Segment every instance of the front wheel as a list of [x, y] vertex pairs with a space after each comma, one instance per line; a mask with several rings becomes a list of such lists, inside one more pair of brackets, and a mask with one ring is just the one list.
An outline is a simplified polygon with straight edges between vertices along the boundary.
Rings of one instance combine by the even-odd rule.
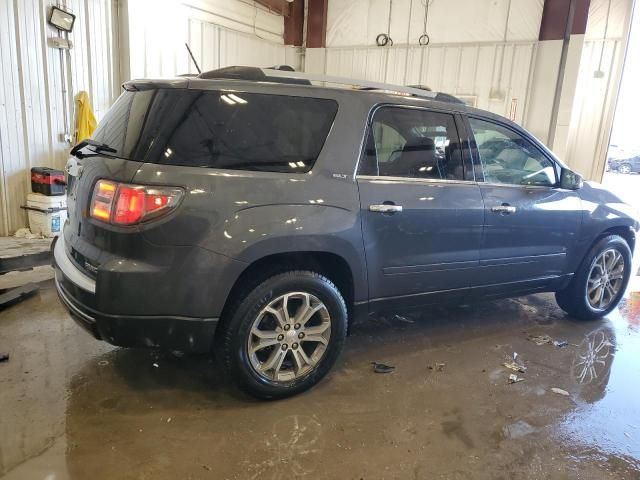
[[629, 281], [631, 272], [631, 252], [629, 246], [623, 238], [617, 235], [611, 235], [601, 239], [592, 248], [586, 256], [568, 287], [561, 291], [556, 292], [556, 299], [560, 307], [570, 315], [576, 318], [588, 320], [600, 318], [606, 315], [616, 308], [623, 296]]
[[259, 398], [268, 399], [284, 398], [304, 391], [316, 384], [333, 366], [344, 344], [347, 328], [347, 310], [344, 300], [336, 286], [324, 276], [308, 271], [292, 271], [271, 277], [255, 288], [238, 304], [224, 328], [222, 345], [226, 369], [235, 383], [244, 391]]

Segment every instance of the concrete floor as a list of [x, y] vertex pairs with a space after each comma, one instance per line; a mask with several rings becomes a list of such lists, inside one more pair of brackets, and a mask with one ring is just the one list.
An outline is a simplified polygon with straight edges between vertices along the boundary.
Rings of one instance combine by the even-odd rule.
[[[50, 281], [35, 296], [0, 313], [0, 351], [10, 350], [10, 362], [0, 363], [0, 475], [8, 479], [278, 479], [306, 477], [316, 479], [465, 479], [470, 478], [505, 479], [640, 478], [640, 294], [631, 292], [622, 307], [605, 320], [585, 323], [566, 318], [548, 294], [467, 306], [431, 308], [418, 315], [381, 319], [356, 327], [332, 373], [307, 394], [279, 402], [258, 402], [243, 396], [223, 382], [213, 363], [205, 358], [158, 356], [155, 352], [113, 348], [91, 338], [71, 321], [57, 300]], [[516, 352], [527, 368], [524, 382], [508, 385], [509, 370], [500, 365]], [[565, 348], [531, 342], [529, 335], [545, 335], [571, 343]], [[373, 374], [372, 360], [397, 366], [392, 374]], [[552, 386], [569, 391], [569, 397], [551, 392]], [[441, 371], [433, 365], [444, 363]]]

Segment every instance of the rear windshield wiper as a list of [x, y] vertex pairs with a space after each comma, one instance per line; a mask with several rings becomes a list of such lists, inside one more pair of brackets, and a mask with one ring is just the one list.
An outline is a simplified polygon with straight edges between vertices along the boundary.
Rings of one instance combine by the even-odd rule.
[[85, 139], [72, 148], [70, 154], [79, 158], [83, 158], [88, 155], [81, 154], [83, 153], [79, 151], [85, 147], [90, 146], [94, 148], [96, 153], [103, 152], [116, 153], [117, 150], [104, 143], [98, 142], [94, 140], [90, 139]]

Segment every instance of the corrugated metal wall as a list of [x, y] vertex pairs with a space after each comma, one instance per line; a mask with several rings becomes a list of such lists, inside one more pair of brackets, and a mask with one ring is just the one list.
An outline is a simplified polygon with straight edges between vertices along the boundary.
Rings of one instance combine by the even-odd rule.
[[509, 117], [521, 123], [525, 117], [525, 107], [529, 94], [531, 68], [536, 50], [536, 42], [510, 42], [506, 43], [462, 44], [432, 44], [427, 47], [402, 46], [382, 48], [378, 47], [331, 48], [323, 49], [306, 49], [305, 70], [309, 72], [407, 85], [412, 84], [426, 85], [434, 90], [458, 95], [479, 107]]
[[[189, 44], [199, 65], [203, 71], [234, 65], [267, 66], [286, 63], [287, 57], [286, 51], [292, 48], [274, 42], [258, 38], [257, 36], [234, 31], [208, 22], [196, 19], [189, 19], [188, 28]], [[196, 73], [193, 64], [189, 63], [188, 68], [190, 73]]]
[[264, 66], [294, 62], [299, 67], [299, 58], [294, 54], [295, 49], [284, 45], [283, 34], [284, 24], [283, 17], [274, 14], [258, 5], [237, 0], [223, 2], [210, 0], [198, 2], [189, 1], [181, 2], [161, 0], [162, 12], [155, 11], [149, 19], [143, 13], [153, 8], [149, 0], [128, 0], [130, 57], [129, 65], [131, 78], [163, 77], [187, 73], [197, 73], [188, 55], [184, 42], [188, 42], [201, 69], [206, 70], [233, 65]]
[[[64, 167], [69, 146], [64, 140], [64, 113], [67, 88], [74, 95], [81, 90], [88, 91], [98, 118], [108, 109], [118, 92], [117, 74], [114, 70], [114, 11], [113, 0], [71, 0], [65, 3], [77, 16], [74, 31], [70, 37], [74, 45], [70, 53], [71, 77], [66, 86], [62, 75], [66, 69], [60, 51], [47, 45], [47, 37], [58, 36], [58, 31], [46, 24], [50, 5], [58, 3], [51, 0], [2, 0], [0, 4], [0, 67], [2, 74], [0, 91], [0, 234], [7, 234], [26, 224], [26, 215], [19, 207], [26, 202], [26, 196], [30, 192], [29, 169], [34, 166]], [[72, 134], [73, 106], [69, 106], [69, 119]]]

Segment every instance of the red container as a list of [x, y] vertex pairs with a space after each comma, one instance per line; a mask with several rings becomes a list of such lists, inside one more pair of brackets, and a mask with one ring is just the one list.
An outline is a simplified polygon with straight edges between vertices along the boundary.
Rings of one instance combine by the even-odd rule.
[[48, 196], [65, 195], [65, 184], [66, 184], [63, 171], [53, 169], [46, 167], [33, 167], [31, 170], [31, 184], [33, 192], [43, 194]]

